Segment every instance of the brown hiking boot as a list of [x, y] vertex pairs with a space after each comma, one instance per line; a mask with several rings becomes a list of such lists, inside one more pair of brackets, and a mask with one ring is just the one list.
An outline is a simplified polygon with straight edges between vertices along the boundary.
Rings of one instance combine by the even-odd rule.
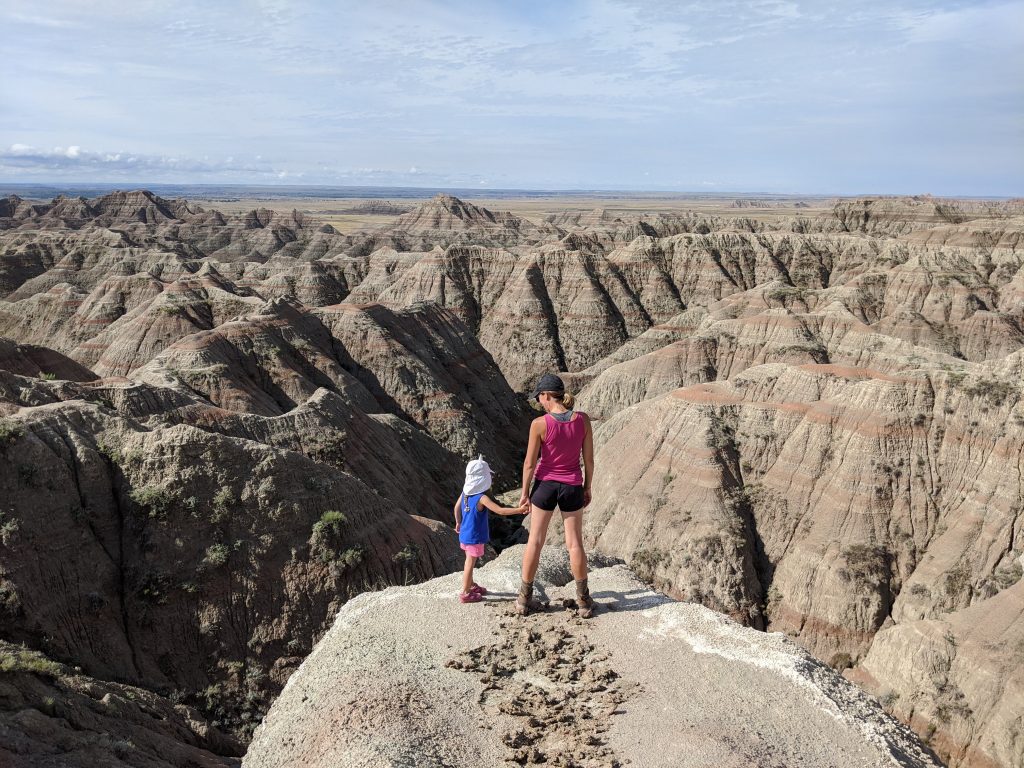
[[515, 611], [518, 616], [526, 616], [530, 612], [532, 600], [533, 586], [532, 582], [522, 582], [515, 603]]
[[589, 593], [588, 580], [583, 578], [582, 580], [576, 580], [577, 594], [578, 616], [584, 619], [588, 619], [593, 616], [595, 607], [595, 602]]

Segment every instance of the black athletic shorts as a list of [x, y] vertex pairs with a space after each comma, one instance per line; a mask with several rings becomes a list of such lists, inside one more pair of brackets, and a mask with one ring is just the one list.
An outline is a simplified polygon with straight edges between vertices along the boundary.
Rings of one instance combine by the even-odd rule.
[[584, 495], [584, 487], [580, 485], [571, 485], [555, 481], [545, 480], [535, 480], [530, 499], [532, 504], [545, 511], [554, 511], [556, 505], [562, 513], [578, 511], [585, 506]]

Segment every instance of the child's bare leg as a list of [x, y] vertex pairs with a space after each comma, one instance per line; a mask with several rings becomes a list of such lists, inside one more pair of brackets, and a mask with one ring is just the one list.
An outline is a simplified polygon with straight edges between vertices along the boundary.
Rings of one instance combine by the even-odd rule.
[[473, 574], [475, 566], [476, 557], [472, 556], [467, 553], [466, 555], [463, 575], [462, 590], [463, 593], [468, 593], [473, 585]]

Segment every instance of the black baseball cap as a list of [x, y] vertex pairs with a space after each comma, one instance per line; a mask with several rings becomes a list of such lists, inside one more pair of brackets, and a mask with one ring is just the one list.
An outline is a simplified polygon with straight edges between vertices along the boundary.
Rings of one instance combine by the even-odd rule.
[[545, 392], [564, 393], [565, 389], [564, 383], [560, 377], [551, 373], [541, 376], [530, 396], [531, 399], [536, 399], [541, 393]]

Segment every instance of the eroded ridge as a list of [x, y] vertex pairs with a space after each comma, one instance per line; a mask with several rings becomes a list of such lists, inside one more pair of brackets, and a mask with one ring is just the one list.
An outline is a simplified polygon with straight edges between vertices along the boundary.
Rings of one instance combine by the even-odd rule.
[[561, 766], [565, 768], [605, 768], [623, 765], [606, 742], [613, 715], [621, 713], [620, 706], [636, 692], [638, 686], [622, 680], [609, 662], [609, 656], [588, 641], [580, 620], [567, 622], [565, 613], [539, 612], [524, 619], [510, 616], [499, 621], [500, 638], [494, 643], [473, 648], [447, 661], [445, 666], [479, 674], [483, 686], [479, 702], [486, 716], [501, 713], [516, 718], [516, 726], [503, 734], [502, 739], [510, 751], [509, 764]]

